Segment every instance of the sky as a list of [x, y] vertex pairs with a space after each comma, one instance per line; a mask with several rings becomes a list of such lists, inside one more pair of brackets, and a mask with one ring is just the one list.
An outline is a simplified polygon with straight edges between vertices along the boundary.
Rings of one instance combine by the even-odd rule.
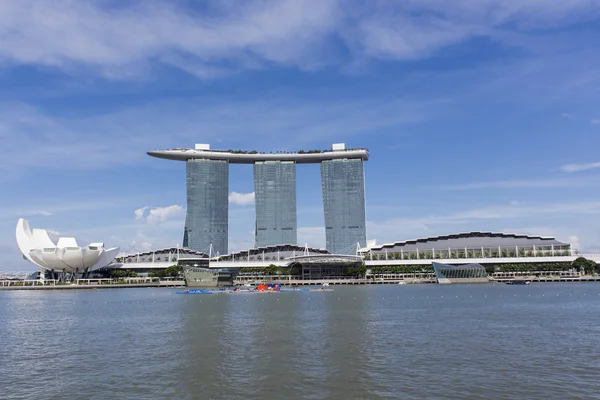
[[[145, 151], [209, 143], [213, 148], [263, 151], [325, 149], [338, 142], [370, 150], [370, 159], [365, 164], [368, 238], [383, 243], [468, 231], [499, 231], [554, 236], [589, 253], [600, 253], [600, 145], [600, 0], [372, 0], [203, 0], [2, 0], [0, 8], [0, 271], [35, 270], [23, 260], [14, 239], [17, 218], [28, 218], [32, 227], [48, 229], [56, 236], [76, 236], [81, 245], [99, 241], [130, 253], [181, 244], [186, 205], [185, 163], [151, 158]], [[254, 226], [253, 171], [249, 165], [230, 165], [230, 251], [252, 247]], [[299, 243], [323, 248], [325, 242], [319, 165], [297, 166]]]

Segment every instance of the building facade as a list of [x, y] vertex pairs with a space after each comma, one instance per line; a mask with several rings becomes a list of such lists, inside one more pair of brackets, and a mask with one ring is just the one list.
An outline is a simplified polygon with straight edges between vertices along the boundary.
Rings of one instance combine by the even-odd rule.
[[321, 162], [321, 175], [325, 223], [326, 227], [326, 248], [333, 253], [349, 254], [356, 253], [357, 247], [364, 247], [366, 243], [365, 187], [363, 163], [360, 159], [340, 159], [336, 160], [329, 160]]
[[453, 259], [470, 258], [498, 258], [502, 257], [515, 258], [550, 256], [569, 256], [574, 254], [570, 244], [559, 241], [553, 237], [549, 237], [510, 233], [473, 231], [441, 236], [436, 236], [373, 246], [361, 249], [361, 253], [368, 259], [385, 260]]
[[189, 159], [186, 164], [187, 178], [187, 208], [183, 242], [183, 247], [212, 254], [228, 254], [228, 204], [229, 182], [229, 163], [224, 160]]
[[61, 237], [56, 241], [52, 240], [45, 229], [31, 229], [27, 220], [20, 218], [17, 223], [16, 230], [16, 242], [25, 259], [38, 266], [47, 273], [48, 271], [53, 280], [59, 275], [59, 279], [72, 279], [81, 275], [103, 268], [112, 263], [119, 252], [119, 248], [105, 248], [102, 242], [91, 243], [82, 247], [73, 237]]
[[364, 170], [362, 165], [370, 156], [366, 149], [346, 149], [344, 144], [334, 144], [332, 149], [291, 152], [261, 153], [256, 151], [231, 150], [227, 151], [213, 150], [206, 144], [197, 144], [194, 149], [185, 148], [147, 152], [151, 156], [170, 160], [187, 161], [187, 210], [183, 246], [194, 250], [206, 252], [214, 255], [228, 253], [228, 216], [229, 164], [253, 164], [254, 171], [256, 219], [255, 230], [255, 246], [260, 247], [284, 244], [297, 244], [296, 164], [321, 164], [321, 172], [327, 246], [330, 252], [355, 253], [357, 245], [366, 246]]
[[256, 212], [255, 248], [284, 244], [297, 244], [296, 185], [296, 164], [292, 161], [263, 161], [254, 163], [255, 208]]

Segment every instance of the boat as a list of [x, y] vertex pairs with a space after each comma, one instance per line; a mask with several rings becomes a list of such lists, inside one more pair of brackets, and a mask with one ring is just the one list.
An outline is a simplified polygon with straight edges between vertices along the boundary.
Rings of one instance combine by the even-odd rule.
[[506, 281], [506, 284], [511, 285], [530, 285], [531, 283], [531, 281], [530, 280], [514, 279], [512, 280], [510, 280]]
[[233, 275], [230, 271], [197, 267], [190, 267], [186, 266], [183, 270], [184, 279], [187, 287], [196, 287], [211, 288], [227, 286], [233, 286]]
[[177, 291], [176, 294], [213, 294], [213, 291], [204, 289], [187, 289], [189, 290], [181, 291]]
[[404, 281], [400, 281], [399, 280], [398, 285], [406, 285], [406, 282]]

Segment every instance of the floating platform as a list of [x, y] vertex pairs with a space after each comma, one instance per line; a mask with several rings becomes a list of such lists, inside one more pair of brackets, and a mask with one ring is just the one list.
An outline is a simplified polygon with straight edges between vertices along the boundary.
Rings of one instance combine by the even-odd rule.
[[335, 289], [323, 288], [294, 288], [275, 286], [276, 287], [262, 288], [263, 287], [255, 288], [233, 288], [211, 289], [191, 289], [176, 292], [176, 294], [271, 294], [275, 293], [298, 292], [333, 292]]

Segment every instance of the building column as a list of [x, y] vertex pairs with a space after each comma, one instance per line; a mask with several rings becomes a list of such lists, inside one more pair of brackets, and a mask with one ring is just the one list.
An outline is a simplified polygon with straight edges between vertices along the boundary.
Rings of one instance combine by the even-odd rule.
[[212, 245], [213, 252], [221, 254], [228, 254], [228, 210], [229, 180], [229, 162], [222, 160], [191, 159], [186, 162], [187, 178], [187, 209], [184, 233], [184, 247], [207, 253]]
[[326, 234], [326, 247], [330, 252], [351, 254], [357, 243], [362, 247], [366, 247], [366, 220], [364, 166], [362, 160], [356, 159], [336, 159], [321, 162], [321, 176]]
[[256, 212], [255, 235], [255, 247], [262, 247], [286, 244], [297, 245], [297, 218], [296, 195], [296, 166], [295, 162], [275, 161], [255, 162], [254, 168], [255, 206]]

